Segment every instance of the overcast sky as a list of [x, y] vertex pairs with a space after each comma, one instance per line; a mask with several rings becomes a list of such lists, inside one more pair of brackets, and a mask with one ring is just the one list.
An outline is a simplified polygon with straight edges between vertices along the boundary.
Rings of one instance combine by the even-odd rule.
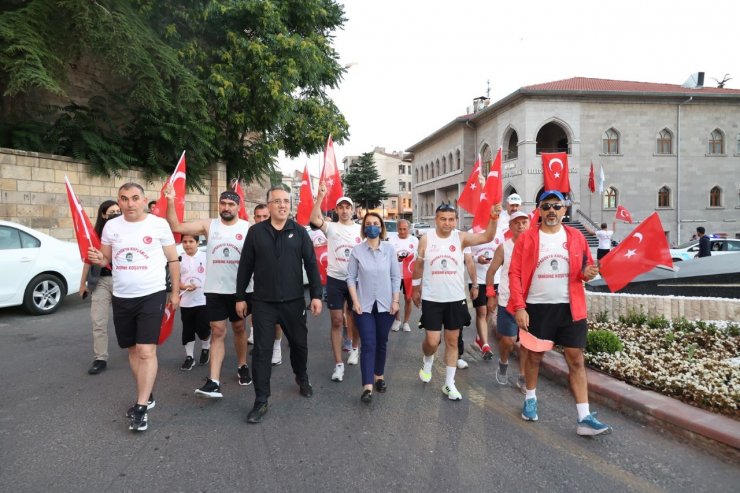
[[[500, 2], [477, 0], [351, 0], [344, 3], [347, 21], [343, 30], [336, 32], [335, 43], [342, 64], [352, 64], [338, 90], [329, 93], [350, 124], [350, 139], [336, 149], [337, 159], [370, 151], [376, 146], [402, 151], [465, 112], [476, 96], [484, 96], [489, 79], [493, 102], [524, 86], [578, 76], [610, 79], [682, 84], [692, 72], [705, 71], [705, 85], [717, 85], [713, 78], [721, 80], [728, 72], [732, 78], [725, 87], [740, 88], [740, 58], [736, 55], [740, 40], [738, 25], [740, 6], [737, 0], [683, 1], [622, 0], [618, 2], [598, 2], [591, 0]], [[320, 156], [302, 156], [295, 160], [279, 159], [284, 171], [301, 168], [308, 162], [312, 174], [319, 174]]]

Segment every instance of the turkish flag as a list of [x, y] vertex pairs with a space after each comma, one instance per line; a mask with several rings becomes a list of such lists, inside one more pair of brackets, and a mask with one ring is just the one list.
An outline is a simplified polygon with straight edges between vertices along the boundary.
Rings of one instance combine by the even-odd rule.
[[65, 183], [75, 234], [80, 252], [81, 260], [86, 263], [91, 264], [88, 258], [88, 250], [91, 246], [99, 250], [101, 246], [100, 240], [90, 220], [78, 200], [67, 177], [65, 175]]
[[325, 243], [321, 245], [314, 245], [314, 249], [320, 276], [321, 284], [325, 286], [327, 282], [328, 253], [328, 245]]
[[544, 178], [544, 190], [557, 190], [566, 193], [570, 192], [568, 164], [567, 153], [563, 152], [559, 153], [541, 153]]
[[171, 334], [173, 330], [174, 321], [175, 317], [175, 311], [172, 304], [168, 302], [165, 306], [160, 331], [158, 342], [158, 345], [162, 345], [168, 338]]
[[479, 203], [476, 210], [472, 226], [474, 232], [479, 232], [485, 230], [490, 220], [491, 208], [502, 201], [503, 192], [502, 177], [502, 148], [499, 148], [495, 158], [487, 175], [483, 192], [480, 196]]
[[664, 233], [663, 227], [658, 214], [655, 212], [633, 230], [620, 244], [601, 259], [599, 266], [600, 273], [611, 291], [615, 292], [621, 289], [639, 275], [650, 271], [658, 265], [673, 267], [672, 259], [669, 249], [669, 245]]
[[309, 224], [313, 203], [313, 196], [308, 168], [308, 163], [306, 163], [303, 174], [299, 197], [299, 202], [297, 207], [296, 220], [300, 225], [306, 226]]
[[472, 214], [476, 214], [477, 207], [480, 202], [480, 197], [483, 186], [480, 176], [481, 159], [479, 154], [470, 176], [458, 200], [458, 205], [467, 211]]
[[592, 194], [595, 192], [595, 178], [593, 164], [591, 161], [590, 171], [588, 181], [588, 188]]
[[240, 205], [238, 215], [239, 219], [247, 221], [249, 220], [249, 217], [245, 201], [245, 195], [243, 190], [240, 184], [240, 180], [234, 179], [232, 186], [233, 191], [239, 196], [240, 200]]
[[615, 219], [630, 223], [634, 222], [630, 213], [627, 209], [620, 205], [619, 205], [616, 212]]
[[402, 266], [402, 278], [404, 286], [405, 296], [406, 300], [410, 300], [411, 298], [413, 286], [412, 285], [412, 280], [414, 268], [414, 263], [415, 257], [412, 252], [403, 259]]
[[529, 214], [530, 218], [530, 229], [535, 229], [539, 228], [539, 224], [540, 216], [539, 208], [536, 208]]
[[337, 200], [344, 195], [342, 185], [341, 179], [337, 164], [331, 134], [327, 141], [324, 153], [324, 163], [321, 177], [321, 181], [325, 183], [327, 192], [322, 202], [321, 209], [327, 211], [335, 208]]
[[[155, 215], [166, 219], [167, 216], [168, 202], [164, 195], [167, 184], [172, 184], [176, 195], [175, 202], [175, 211], [179, 222], [183, 222], [184, 218], [185, 199], [186, 187], [186, 165], [185, 150], [181, 156], [172, 175], [169, 179], [162, 187], [160, 192], [160, 196], [154, 207], [150, 212]], [[181, 235], [175, 232], [174, 236], [177, 243], [181, 242]]]

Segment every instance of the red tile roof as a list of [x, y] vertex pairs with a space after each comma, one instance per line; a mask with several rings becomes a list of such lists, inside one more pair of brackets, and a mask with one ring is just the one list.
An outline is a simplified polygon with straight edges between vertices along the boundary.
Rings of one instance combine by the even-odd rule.
[[573, 78], [538, 84], [522, 87], [523, 91], [539, 91], [610, 92], [651, 93], [707, 94], [729, 94], [736, 95], [740, 94], [740, 90], [704, 86], [700, 89], [691, 89], [680, 86], [682, 85], [615, 80], [575, 77]]

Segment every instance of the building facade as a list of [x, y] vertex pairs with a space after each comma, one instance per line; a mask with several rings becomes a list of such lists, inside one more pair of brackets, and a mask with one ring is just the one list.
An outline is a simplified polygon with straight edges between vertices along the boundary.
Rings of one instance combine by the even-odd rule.
[[[569, 213], [573, 219], [591, 223], [612, 222], [618, 205], [628, 208], [636, 222], [657, 211], [670, 243], [677, 244], [690, 239], [700, 224], [711, 234], [740, 238], [740, 90], [582, 78], [575, 78], [524, 87], [494, 103], [478, 99], [472, 113], [457, 118], [411, 147], [413, 169], [414, 221], [432, 221], [436, 207], [443, 202], [455, 205], [478, 155], [486, 169], [500, 146], [503, 150], [504, 196], [517, 191], [523, 198], [525, 211], [532, 210], [543, 187], [541, 152], [568, 152], [572, 206]], [[587, 187], [591, 162], [594, 166], [597, 183], [601, 167], [605, 174], [604, 193], [592, 194]], [[617, 238], [623, 238], [635, 225], [625, 225], [617, 229]], [[472, 217], [461, 210], [463, 228], [470, 224]]]

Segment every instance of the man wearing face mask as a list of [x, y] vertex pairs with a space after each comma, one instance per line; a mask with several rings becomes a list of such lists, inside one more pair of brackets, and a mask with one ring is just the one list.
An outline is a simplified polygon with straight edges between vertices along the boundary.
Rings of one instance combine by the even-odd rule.
[[[587, 325], [586, 300], [583, 282], [593, 279], [598, 273], [585, 238], [578, 230], [561, 224], [567, 208], [563, 194], [556, 190], [547, 190], [539, 196], [539, 208], [542, 221], [539, 228], [531, 228], [520, 235], [513, 250], [509, 270], [509, 299], [507, 310], [514, 315], [518, 329], [529, 332], [536, 337], [564, 347], [564, 354], [569, 370], [570, 387], [575, 398], [578, 416], [576, 432], [580, 435], [591, 436], [610, 432], [611, 428], [597, 420], [594, 413], [589, 411], [588, 392], [583, 352], [586, 343]], [[524, 403], [521, 416], [526, 421], [538, 421], [536, 390], [539, 368], [544, 353], [529, 350], [526, 357], [525, 374], [526, 387]]]

